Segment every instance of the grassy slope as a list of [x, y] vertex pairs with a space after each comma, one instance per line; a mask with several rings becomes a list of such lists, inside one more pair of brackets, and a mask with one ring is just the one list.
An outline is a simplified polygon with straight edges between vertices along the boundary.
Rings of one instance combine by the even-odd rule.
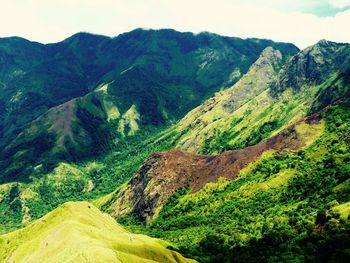
[[86, 202], [69, 202], [54, 210], [42, 218], [34, 222], [25, 228], [2, 236], [0, 236], [0, 261], [13, 262], [42, 262], [45, 258], [45, 262], [165, 262], [196, 262], [184, 258], [177, 252], [167, 249], [170, 245], [169, 243], [142, 235], [137, 235], [129, 233], [119, 225], [109, 216], [102, 213], [92, 205]]
[[[233, 261], [244, 262], [347, 262], [350, 258], [348, 251], [350, 244], [348, 233], [350, 229], [349, 214], [349, 184], [350, 180], [349, 165], [350, 156], [349, 145], [350, 114], [349, 99], [339, 105], [332, 106], [322, 114], [326, 123], [325, 129], [320, 137], [306, 148], [296, 152], [268, 153], [259, 161], [243, 171], [238, 179], [231, 182], [223, 180], [217, 183], [209, 184], [199, 192], [187, 195], [185, 190], [171, 198], [151, 225], [146, 228], [140, 228], [127, 218], [120, 218], [120, 222], [130, 224], [130, 228], [172, 241], [179, 246], [182, 252], [203, 262], [229, 262]], [[299, 132], [303, 133], [305, 141], [311, 142], [306, 127], [299, 127]]]
[[[206, 154], [219, 153], [225, 150], [238, 149], [253, 145], [266, 138], [270, 137], [309, 113], [319, 109], [341, 97], [349, 90], [348, 72], [344, 74], [343, 70], [349, 66], [348, 62], [338, 65], [339, 57], [347, 57], [349, 50], [349, 45], [338, 45], [330, 42], [330, 48], [318, 44], [299, 53], [295, 56], [279, 71], [280, 67], [276, 66], [276, 59], [272, 59], [271, 54], [262, 56], [236, 84], [230, 88], [219, 93], [186, 115], [175, 128], [181, 136], [177, 140], [177, 147], [187, 151]], [[299, 72], [298, 67], [307, 69], [316, 76], [304, 76], [305, 72]], [[299, 74], [301, 79], [293, 80], [297, 83], [282, 82], [284, 80], [298, 78]], [[308, 59], [316, 62], [308, 66], [305, 64]], [[284, 84], [283, 88], [277, 88], [275, 83]], [[264, 60], [261, 67], [259, 60]]]
[[[14, 38], [0, 39], [0, 60], [4, 66], [0, 71], [0, 159], [0, 183], [28, 180], [33, 168], [43, 163], [43, 166], [54, 166], [56, 160], [72, 161], [81, 160], [87, 153], [91, 153], [94, 157], [104, 150], [109, 150], [114, 138], [109, 138], [110, 132], [114, 127], [109, 123], [111, 114], [118, 117], [116, 110], [126, 115], [122, 116], [118, 128], [123, 134], [134, 134], [143, 126], [153, 126], [157, 128], [176, 121], [205, 98], [214, 92], [235, 82], [244, 74], [266, 46], [273, 46], [288, 54], [297, 53], [297, 49], [293, 44], [277, 43], [266, 40], [229, 38], [209, 33], [194, 34], [177, 32], [173, 30], [145, 30], [139, 29], [111, 38], [83, 33], [77, 34], [59, 43], [44, 45]], [[62, 104], [83, 96], [102, 83], [109, 83], [108, 92], [110, 101], [101, 106], [98, 99], [90, 101], [89, 108], [107, 107], [109, 116], [96, 114], [80, 109], [72, 119], [62, 111]], [[78, 118], [85, 131], [70, 129], [67, 136], [62, 139], [62, 134], [67, 132], [70, 119], [76, 122]], [[55, 148], [57, 139], [64, 146]], [[44, 123], [35, 120], [44, 116]], [[116, 106], [110, 111], [111, 102]]]
[[[209, 150], [207, 146], [204, 146], [205, 141], [215, 140], [215, 137], [219, 137], [223, 130], [229, 132], [236, 134], [242, 126], [241, 122], [245, 119], [248, 121], [252, 118], [258, 115], [257, 110], [263, 111], [266, 107], [272, 103], [272, 99], [270, 99], [266, 91], [270, 82], [276, 75], [282, 63], [283, 58], [281, 53], [275, 50], [267, 48], [246, 74], [232, 87], [217, 94], [198, 107], [193, 110], [182, 119], [176, 128], [182, 135], [177, 144], [179, 148], [192, 152], [215, 153], [220, 152], [224, 149], [225, 145], [220, 145], [221, 149], [215, 149]], [[256, 109], [256, 105], [259, 105], [259, 109]], [[228, 128], [232, 126], [234, 130]]]
[[[279, 174], [269, 179], [274, 180], [265, 182], [267, 186], [273, 185], [272, 189], [267, 191], [267, 197], [260, 193], [256, 199], [241, 199], [237, 201], [241, 206], [238, 207], [245, 212], [244, 215], [239, 214], [233, 222], [221, 220], [222, 219], [227, 219], [232, 211], [228, 202], [226, 210], [225, 205], [222, 201], [218, 202], [221, 213], [216, 210], [211, 214], [199, 209], [200, 207], [207, 208], [206, 201], [214, 203], [227, 195], [231, 192], [235, 190], [241, 186], [234, 182], [207, 186], [213, 188], [212, 192], [209, 191], [210, 195], [205, 195], [201, 203], [191, 200], [184, 206], [179, 206], [180, 214], [184, 214], [184, 217], [179, 216], [173, 208], [171, 203], [169, 206], [169, 213], [170, 217], [162, 221], [162, 216], [155, 224], [153, 229], [145, 229], [153, 235], [162, 236], [178, 243], [186, 253], [188, 253], [204, 260], [211, 259], [213, 255], [228, 257], [227, 253], [236, 252], [237, 247], [242, 245], [246, 250], [254, 247], [250, 244], [251, 240], [261, 240], [261, 236], [265, 238], [269, 233], [267, 230], [275, 231], [274, 226], [279, 226], [280, 219], [282, 223], [288, 222], [280, 226], [288, 228], [289, 222], [284, 215], [291, 209], [295, 206], [299, 209], [305, 209], [307, 212], [301, 214], [301, 218], [295, 218], [303, 225], [309, 226], [308, 222], [311, 222], [312, 227], [302, 229], [304, 234], [308, 235], [314, 225], [312, 224], [319, 207], [327, 209], [327, 211], [339, 210], [342, 214], [342, 218], [346, 218], [346, 205], [343, 204], [344, 198], [339, 200], [343, 206], [333, 209], [329, 209], [324, 204], [324, 196], [311, 204], [313, 218], [305, 221], [306, 213], [311, 209], [308, 209], [309, 203], [306, 203], [305, 207], [300, 207], [297, 202], [290, 206], [289, 203], [285, 203], [280, 206], [273, 207], [275, 199], [269, 197], [276, 192], [271, 191], [279, 191], [281, 187], [288, 187], [290, 180], [294, 178], [294, 172], [290, 171], [296, 168], [289, 167], [290, 163], [297, 162], [302, 167], [309, 165], [313, 167], [318, 167], [321, 172], [324, 167], [324, 156], [320, 156], [321, 160], [312, 161], [315, 156], [306, 151], [302, 151], [301, 157], [297, 154], [285, 154], [269, 157], [271, 161], [261, 163], [262, 171], [257, 175], [253, 172], [248, 174], [248, 182], [251, 181], [253, 185], [262, 181], [271, 175], [270, 169], [274, 169], [276, 161], [278, 167], [287, 165], [287, 168]], [[78, 184], [71, 183], [74, 177], [70, 176], [70, 172], [65, 171], [59, 173], [68, 179], [62, 182], [57, 174], [53, 174], [40, 180], [31, 186], [23, 184], [24, 188], [19, 192], [37, 198], [28, 198], [34, 202], [28, 202], [34, 219], [66, 200], [73, 199], [81, 199], [92, 198], [108, 192], [112, 191], [114, 187], [119, 185], [136, 170], [138, 166], [147, 155], [153, 151], [163, 150], [172, 147], [173, 144], [159, 141], [157, 147], [153, 144], [146, 147], [147, 143], [132, 145], [129, 150], [122, 153], [112, 154], [99, 162], [92, 162], [80, 167], [68, 166], [70, 171], [80, 170], [84, 176], [82, 180], [78, 179]], [[311, 97], [302, 92], [296, 94], [288, 88], [282, 95], [275, 106], [270, 104], [257, 108], [254, 100], [237, 110], [233, 115], [247, 113], [250, 119], [250, 123], [248, 118], [243, 120], [248, 130], [251, 126], [257, 129], [264, 123], [271, 122], [271, 118], [277, 116], [286, 117], [286, 120], [292, 122], [297, 118], [304, 115], [310, 107], [309, 101]], [[13, 220], [12, 212], [16, 210], [19, 214], [16, 228], [23, 218], [22, 214], [23, 206], [18, 200], [22, 200], [22, 197], [17, 199], [18, 189], [6, 185], [2, 187], [3, 191], [2, 198], [8, 198], [9, 202], [0, 204], [7, 206], [1, 211], [5, 211], [6, 217], [9, 221]], [[209, 148], [208, 152], [222, 151], [222, 140], [215, 140]], [[334, 185], [335, 189], [342, 189], [337, 192], [336, 197], [343, 196], [345, 189], [349, 189], [346, 179], [342, 184]], [[268, 92], [264, 91], [255, 100], [262, 102], [267, 101], [269, 104], [272, 99]], [[85, 194], [84, 190], [88, 185], [91, 178], [96, 188], [96, 192], [92, 191]], [[252, 129], [245, 133], [242, 132], [243, 137], [232, 138], [241, 142], [245, 141], [244, 137], [254, 133], [256, 130]], [[332, 145], [325, 139], [326, 150], [329, 154], [336, 149], [331, 148]], [[265, 222], [264, 228], [260, 227], [254, 228], [254, 222], [258, 222], [262, 220]], [[317, 93], [322, 85], [311, 87], [312, 94]], [[325, 184], [317, 184], [318, 190], [329, 187]], [[231, 142], [232, 136], [229, 136], [227, 143], [231, 148], [235, 141]], [[104, 201], [98, 200], [102, 203], [108, 202], [114, 196], [107, 196]], [[239, 126], [234, 119], [227, 119], [227, 122], [236, 124], [232, 126]], [[270, 136], [275, 130], [267, 129], [267, 133], [263, 136]], [[294, 244], [300, 239], [293, 240], [289, 235], [287, 240]], [[318, 182], [323, 175], [316, 174], [315, 182]], [[310, 148], [318, 154], [323, 153], [317, 148]], [[270, 214], [260, 214], [267, 207]], [[282, 182], [284, 183], [279, 184], [280, 178], [286, 178], [290, 179]], [[306, 194], [310, 189], [310, 185], [304, 186]], [[341, 143], [344, 152], [348, 151], [348, 147], [344, 149], [344, 143]], [[226, 231], [227, 235], [222, 236], [217, 234]], [[25, 191], [27, 188], [34, 189], [34, 194], [30, 191]], [[304, 183], [299, 177], [295, 184], [299, 185], [299, 181]], [[282, 218], [275, 218], [273, 216], [283, 214]], [[192, 224], [200, 224], [200, 227], [194, 228]], [[305, 256], [300, 248], [300, 258]], [[228, 224], [227, 228], [219, 222], [224, 222]], [[264, 203], [265, 198], [271, 201], [267, 204]], [[186, 234], [186, 238], [179, 238], [184, 233]], [[225, 124], [223, 131], [230, 126]], [[344, 162], [343, 158], [348, 158], [343, 156], [339, 162]], [[273, 222], [264, 221], [265, 217]], [[217, 228], [213, 228], [213, 223], [217, 224]], [[288, 109], [281, 110], [283, 105]], [[195, 209], [192, 215], [191, 206]], [[283, 254], [287, 251], [276, 251]], [[236, 205], [234, 198], [232, 207]], [[207, 216], [197, 216], [202, 213]], [[242, 184], [247, 182], [238, 180]], [[256, 211], [260, 211], [255, 218]], [[267, 228], [272, 224], [272, 229]], [[231, 188], [226, 185], [234, 185]], [[277, 192], [279, 198], [281, 192]], [[170, 215], [178, 215], [176, 218]], [[8, 229], [7, 224], [3, 228]], [[241, 218], [245, 219], [240, 223]], [[270, 110], [274, 114], [269, 114]], [[330, 120], [331, 124], [335, 120]], [[308, 160], [305, 165], [304, 160]], [[311, 200], [315, 197], [311, 195]], [[336, 217], [337, 222], [341, 222]], [[210, 239], [212, 243], [206, 241]], [[294, 192], [297, 196], [298, 191]], [[229, 228], [233, 229], [230, 233]], [[285, 112], [285, 115], [279, 115]], [[290, 105], [291, 111], [288, 110]], [[177, 202], [176, 199], [171, 201]], [[340, 146], [336, 143], [336, 147]], [[306, 172], [310, 173], [310, 169]], [[51, 200], [55, 200], [54, 204]], [[324, 148], [320, 146], [321, 150]], [[253, 235], [251, 232], [253, 228]]]

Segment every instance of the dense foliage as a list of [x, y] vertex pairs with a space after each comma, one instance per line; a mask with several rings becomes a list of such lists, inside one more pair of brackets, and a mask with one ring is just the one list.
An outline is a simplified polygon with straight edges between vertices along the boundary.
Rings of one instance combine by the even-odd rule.
[[[297, 151], [266, 151], [261, 159], [242, 170], [238, 178], [232, 181], [221, 179], [193, 193], [189, 186], [179, 189], [169, 198], [157, 217], [146, 226], [141, 225], [137, 217], [125, 216], [116, 219], [133, 230], [170, 241], [175, 245], [173, 249], [202, 262], [350, 262], [350, 256], [350, 132], [350, 99], [342, 99], [349, 90], [348, 60], [349, 46], [325, 41], [305, 50], [292, 58], [276, 77], [272, 85], [245, 98], [246, 93], [258, 79], [269, 78], [270, 74], [254, 74], [263, 68], [258, 67], [247, 77], [241, 91], [242, 97], [234, 96], [221, 105], [218, 96], [203, 104], [195, 118], [189, 118], [181, 130], [177, 125], [164, 130], [213, 92], [236, 82], [267, 45], [282, 49], [288, 56], [297, 51], [293, 45], [275, 43], [267, 40], [224, 38], [207, 32], [196, 35], [168, 30], [152, 31], [136, 30], [113, 39], [85, 34], [78, 34], [60, 43], [46, 46], [15, 38], [0, 40], [0, 61], [8, 62], [0, 74], [0, 87], [8, 87], [0, 96], [0, 147], [5, 146], [0, 154], [0, 200], [0, 234], [17, 229], [42, 216], [67, 201], [90, 200], [105, 212], [110, 212], [121, 188], [151, 154], [185, 145], [198, 152], [212, 154], [254, 145], [310, 114], [320, 110], [326, 128], [312, 144]], [[244, 102], [236, 111], [230, 112], [240, 97]], [[22, 57], [27, 57], [33, 69], [29, 69]], [[16, 53], [22, 49], [27, 51], [16, 57]], [[48, 53], [56, 59], [47, 60]], [[207, 114], [206, 118], [200, 119], [201, 114]], [[216, 102], [219, 108], [212, 108]]]
[[[55, 167], [55, 161], [81, 161], [89, 153], [95, 157], [110, 147], [107, 110], [98, 100], [89, 100], [96, 89], [104, 85], [109, 85], [102, 93], [113, 98], [110, 102], [120, 113], [117, 118], [122, 119], [131, 107], [135, 107], [136, 116], [138, 126], [152, 126], [156, 128], [173, 123], [216, 91], [233, 84], [248, 70], [250, 66], [267, 46], [271, 46], [289, 55], [294, 54], [299, 50], [294, 45], [286, 43], [278, 43], [268, 40], [229, 38], [209, 33], [194, 34], [183, 33], [168, 29], [160, 30], [149, 30], [137, 29], [113, 38], [85, 33], [78, 33], [61, 42], [47, 45], [28, 41], [20, 38], [0, 38], [0, 183], [28, 179], [34, 167], [52, 160], [48, 168]], [[41, 137], [46, 151], [37, 151], [33, 149], [38, 142]], [[64, 140], [46, 142], [43, 136], [56, 138], [68, 134]], [[130, 119], [126, 119], [123, 124], [130, 123]], [[238, 71], [237, 75], [232, 75], [232, 71]], [[75, 104], [84, 104], [82, 108]], [[89, 112], [89, 108], [96, 108]]]
[[160, 138], [162, 134], [152, 129], [151, 131], [143, 131], [141, 135], [131, 142], [120, 137], [120, 142], [113, 152], [106, 155], [102, 155], [99, 159], [95, 159], [76, 164], [62, 163], [50, 173], [43, 177], [41, 172], [31, 177], [31, 181], [27, 183], [15, 183], [5, 184], [0, 187], [0, 213], [1, 219], [0, 228], [0, 232], [6, 232], [21, 227], [29, 221], [40, 217], [67, 201], [92, 200], [112, 192], [128, 180], [136, 171], [147, 157], [152, 153], [170, 149], [173, 145]]
[[214, 184], [210, 184], [197, 193], [189, 194], [183, 190], [174, 195], [163, 208], [158, 218], [154, 220], [150, 226], [144, 228], [131, 225], [131, 229], [145, 232], [151, 235], [169, 240], [177, 244], [181, 252], [202, 262], [348, 262], [350, 258], [349, 250], [350, 244], [350, 225], [348, 219], [349, 214], [350, 168], [349, 164], [350, 158], [350, 111], [349, 100], [339, 105], [330, 107], [323, 115], [326, 121], [326, 130], [322, 136], [309, 147], [296, 152], [284, 152], [267, 155], [237, 179], [231, 182], [224, 181]]

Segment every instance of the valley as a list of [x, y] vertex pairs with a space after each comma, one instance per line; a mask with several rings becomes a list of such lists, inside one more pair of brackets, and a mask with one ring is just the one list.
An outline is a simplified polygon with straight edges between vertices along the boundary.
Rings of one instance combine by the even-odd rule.
[[0, 70], [1, 147], [0, 156], [0, 262], [36, 262], [45, 256], [56, 262], [226, 262], [345, 262], [349, 261], [350, 201], [350, 150], [350, 45], [323, 40], [301, 51], [292, 44], [275, 42], [268, 40], [231, 38], [205, 32], [199, 34], [183, 33], [172, 30], [136, 30], [112, 38], [84, 33], [77, 34], [59, 43], [45, 45], [18, 38], [0, 39], [0, 60], [6, 61]]

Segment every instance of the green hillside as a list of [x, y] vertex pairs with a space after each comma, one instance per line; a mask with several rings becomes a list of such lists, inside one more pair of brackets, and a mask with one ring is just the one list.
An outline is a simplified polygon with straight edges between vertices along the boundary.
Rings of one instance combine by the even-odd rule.
[[346, 44], [340, 44], [324, 41], [318, 43], [300, 52], [291, 59], [285, 66], [281, 67], [282, 55], [270, 49], [265, 50], [260, 57], [245, 75], [232, 87], [217, 94], [186, 115], [175, 128], [181, 135], [177, 142], [177, 147], [183, 150], [208, 154], [221, 152], [225, 150], [238, 149], [253, 145], [275, 134], [305, 116], [320, 109], [345, 95], [349, 90], [350, 45]]
[[161, 133], [151, 136], [147, 133], [141, 135], [134, 140], [128, 143], [124, 142], [121, 148], [101, 157], [96, 156], [93, 160], [82, 162], [77, 164], [61, 162], [50, 172], [44, 175], [41, 171], [42, 167], [37, 167], [37, 176], [30, 178], [33, 180], [27, 183], [21, 182], [13, 182], [0, 185], [0, 233], [5, 233], [24, 226], [30, 222], [44, 215], [67, 201], [93, 200], [97, 198], [113, 192], [130, 178], [135, 173], [146, 158], [155, 152], [171, 149], [174, 146], [166, 140], [159, 140], [163, 133]]
[[[59, 43], [43, 45], [18, 38], [10, 38], [0, 39], [0, 93], [0, 159], [0, 182], [27, 181], [36, 167], [44, 167], [42, 173], [47, 173], [60, 161], [78, 161], [105, 153], [114, 147], [123, 147], [120, 143], [121, 137], [133, 136], [143, 129], [151, 130], [168, 127], [217, 90], [228, 87], [237, 81], [248, 69], [265, 47], [272, 46], [288, 56], [295, 54], [298, 50], [294, 45], [266, 40], [230, 38], [208, 33], [195, 34], [178, 32], [173, 30], [146, 30], [138, 29], [112, 38], [84, 33], [78, 33]], [[104, 98], [94, 91], [106, 85]]]
[[[349, 250], [350, 244], [349, 233], [350, 229], [349, 190], [348, 184], [350, 179], [349, 166], [349, 142], [350, 116], [349, 99], [345, 99], [321, 113], [326, 126], [320, 137], [309, 146], [299, 150], [266, 152], [261, 159], [241, 171], [237, 179], [232, 181], [221, 179], [214, 183], [210, 183], [194, 194], [190, 188], [179, 188], [161, 209], [158, 216], [145, 228], [138, 224], [138, 213], [116, 218], [123, 224], [127, 224], [134, 231], [141, 231], [150, 235], [168, 240], [178, 245], [181, 252], [202, 262], [348, 262], [350, 258]], [[309, 141], [313, 127], [301, 126], [304, 140]]]
[[[170, 131], [177, 131], [176, 136], [165, 133], [162, 138], [172, 141], [179, 147], [194, 152], [223, 153], [209, 156], [184, 155], [168, 152], [150, 157], [127, 185], [116, 193], [101, 200], [100, 206], [114, 215], [118, 221], [136, 231], [142, 231], [150, 235], [166, 239], [177, 244], [182, 252], [203, 262], [347, 262], [350, 257], [347, 251], [350, 246], [348, 214], [348, 189], [346, 185], [349, 179], [348, 163], [349, 155], [349, 89], [350, 85], [348, 72], [350, 64], [349, 45], [323, 41], [296, 54], [284, 67], [277, 67], [282, 58], [276, 50], [267, 49], [241, 80], [231, 88], [219, 93], [191, 112]], [[266, 147], [259, 159], [250, 158], [251, 154], [279, 140], [280, 147]], [[228, 174], [232, 167], [240, 167], [238, 175]], [[203, 186], [201, 176], [211, 182]], [[227, 161], [221, 161], [220, 156], [227, 156]]]
[[182, 257], [178, 252], [174, 251], [169, 243], [142, 235], [131, 234], [118, 224], [109, 216], [102, 213], [92, 205], [86, 202], [68, 202], [24, 228], [8, 234], [0, 236], [0, 262], [42, 262], [45, 258], [45, 262], [163, 262], [197, 262]]
[[204, 262], [350, 262], [350, 256], [350, 147], [350, 45], [323, 40], [299, 52], [293, 45], [273, 42], [268, 40], [228, 38], [209, 33], [181, 33], [171, 30], [143, 30], [139, 29], [111, 38], [80, 33], [56, 44], [43, 45], [18, 38], [0, 39], [0, 67], [0, 130], [2, 134], [0, 140], [0, 262], [37, 262], [46, 259], [51, 262], [194, 262], [182, 256]]

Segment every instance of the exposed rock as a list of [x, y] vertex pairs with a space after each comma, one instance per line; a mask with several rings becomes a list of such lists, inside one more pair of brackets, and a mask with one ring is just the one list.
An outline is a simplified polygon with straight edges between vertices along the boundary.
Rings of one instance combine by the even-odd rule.
[[224, 95], [228, 96], [225, 100], [221, 101], [221, 105], [226, 112], [231, 113], [233, 112], [245, 103], [250, 99], [260, 93], [267, 88], [271, 80], [278, 72], [282, 65], [282, 61], [283, 57], [281, 52], [272, 48], [273, 47], [266, 47], [257, 60], [250, 68], [247, 74], [235, 85], [230, 89], [226, 91]]
[[[298, 149], [304, 145], [303, 141], [299, 137], [294, 124], [280, 133], [256, 145], [241, 150], [227, 151], [221, 154], [212, 156], [204, 155], [198, 155], [176, 150], [172, 150], [152, 155], [144, 164], [127, 185], [118, 193], [117, 200], [113, 205], [113, 216], [128, 215], [133, 215], [138, 217], [142, 222], [147, 223], [158, 214], [161, 208], [172, 194], [178, 189], [189, 185], [192, 192], [196, 192], [203, 188], [207, 183], [216, 181], [221, 177], [231, 180], [237, 177], [238, 173], [249, 164], [257, 160], [265, 151], [270, 150], [282, 151]], [[302, 120], [309, 125], [319, 124], [320, 118], [317, 114]]]
[[330, 74], [341, 70], [350, 63], [350, 44], [340, 44], [324, 40], [320, 40], [317, 44], [305, 49], [294, 56], [281, 73], [276, 82], [272, 85], [271, 90], [274, 96], [288, 88], [292, 88], [296, 91], [299, 91], [303, 85], [317, 85], [329, 78]]

